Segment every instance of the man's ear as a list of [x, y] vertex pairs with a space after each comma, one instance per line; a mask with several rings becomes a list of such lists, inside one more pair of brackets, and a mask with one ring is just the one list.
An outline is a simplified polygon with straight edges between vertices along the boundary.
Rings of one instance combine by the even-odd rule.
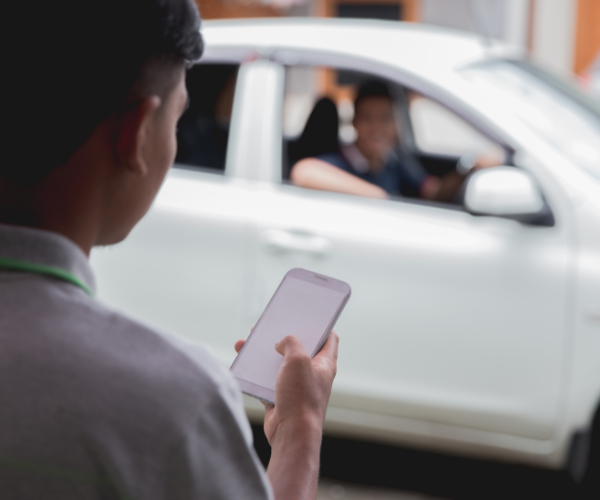
[[150, 133], [156, 113], [161, 104], [161, 100], [157, 95], [152, 95], [139, 100], [134, 103], [119, 115], [115, 131], [116, 137], [116, 153], [119, 164], [133, 172], [144, 176], [149, 170], [143, 155], [144, 146], [147, 141], [152, 139]]

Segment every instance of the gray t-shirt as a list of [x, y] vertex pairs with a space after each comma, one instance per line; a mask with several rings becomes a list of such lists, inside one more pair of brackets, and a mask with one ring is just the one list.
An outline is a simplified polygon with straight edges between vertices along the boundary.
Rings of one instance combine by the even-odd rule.
[[[73, 284], [50, 276], [0, 269], [0, 497], [13, 500], [28, 499], [137, 499], [142, 500], [165, 499], [268, 499], [273, 497], [263, 468], [252, 447], [252, 433], [244, 413], [239, 390], [231, 375], [204, 348], [157, 332], [108, 309]], [[93, 289], [94, 279], [86, 257], [72, 241], [50, 232], [0, 225], [0, 257], [53, 266], [69, 271]]]

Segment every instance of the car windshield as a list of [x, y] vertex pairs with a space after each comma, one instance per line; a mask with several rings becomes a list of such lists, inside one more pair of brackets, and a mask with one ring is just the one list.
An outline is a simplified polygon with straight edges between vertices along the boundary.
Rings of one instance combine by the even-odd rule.
[[499, 60], [470, 66], [462, 70], [463, 75], [495, 99], [500, 100], [525, 124], [551, 145], [572, 159], [596, 178], [600, 180], [600, 106], [572, 85], [524, 61], [509, 61]]

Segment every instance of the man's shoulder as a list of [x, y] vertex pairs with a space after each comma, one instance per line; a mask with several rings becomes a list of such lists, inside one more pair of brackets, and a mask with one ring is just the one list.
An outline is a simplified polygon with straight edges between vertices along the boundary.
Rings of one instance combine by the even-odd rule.
[[[234, 390], [237, 395], [239, 390], [230, 373], [205, 345], [150, 326], [120, 313], [112, 312], [112, 322], [115, 326], [113, 334], [117, 339], [139, 344], [146, 357], [133, 360], [129, 357], [136, 357], [134, 349], [127, 358], [126, 363], [136, 365], [142, 368], [142, 375], [146, 374], [149, 366], [160, 368], [166, 375], [166, 383], [170, 384], [174, 382], [171, 377], [177, 378], [186, 387], [198, 391], [223, 394], [225, 392]], [[153, 376], [152, 380], [157, 381]]]
[[[104, 331], [100, 340], [104, 360], [98, 360], [102, 370], [118, 371], [123, 381], [128, 381], [132, 387], [148, 386], [159, 395], [169, 393], [174, 398], [178, 393], [185, 402], [190, 397], [211, 397], [230, 389], [235, 385], [229, 373], [205, 346], [176, 336], [172, 334], [147, 325], [140, 321], [96, 304], [94, 312], [105, 319]], [[116, 382], [119, 377], [112, 377]]]
[[164, 418], [181, 420], [180, 425], [194, 425], [189, 419], [205, 418], [219, 419], [222, 412], [231, 413], [236, 421], [243, 422], [244, 415], [239, 388], [227, 370], [205, 346], [151, 327], [119, 313], [112, 313], [107, 341], [115, 342], [113, 346], [107, 347], [106, 365], [101, 368], [103, 372], [110, 373], [112, 384], [117, 386], [115, 397], [122, 401], [134, 396], [136, 402], [131, 408], [133, 416], [143, 407], [158, 414], [165, 412]]
[[[52, 287], [23, 286], [13, 287], [15, 299], [25, 300], [25, 292], [30, 302], [13, 313], [6, 304], [0, 306], [0, 310], [7, 308], [3, 318], [6, 327], [0, 331], [0, 336], [14, 360], [21, 359], [10, 368], [22, 378], [60, 389], [60, 398], [95, 420], [105, 414], [98, 405], [119, 408], [120, 420], [135, 419], [141, 413], [167, 419], [200, 411], [200, 402], [221, 399], [227, 405], [239, 405], [236, 384], [227, 372], [205, 347], [162, 332], [105, 306], [98, 301], [68, 289], [68, 285], [58, 284]], [[10, 367], [0, 365], [1, 369]]]
[[0, 302], [0, 342], [7, 347], [0, 356], [0, 376], [4, 381], [0, 394], [9, 403], [0, 414], [0, 425], [11, 427], [11, 433], [0, 436], [0, 447], [16, 455], [26, 453], [32, 460], [57, 461], [80, 470], [97, 466], [116, 467], [123, 481], [131, 482], [132, 490], [162, 491], [164, 478], [185, 476], [182, 470], [194, 470], [185, 487], [199, 491], [236, 489], [220, 476], [219, 467], [241, 467], [256, 486], [256, 491], [269, 491], [251, 449], [252, 433], [243, 409], [239, 388], [226, 369], [201, 345], [172, 336], [119, 313], [59, 282], [51, 285], [30, 281], [12, 284], [10, 304]]

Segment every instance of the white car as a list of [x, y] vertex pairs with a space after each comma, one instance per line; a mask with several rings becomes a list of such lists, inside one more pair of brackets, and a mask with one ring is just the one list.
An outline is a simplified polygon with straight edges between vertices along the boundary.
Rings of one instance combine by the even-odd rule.
[[[326, 418], [326, 433], [554, 468], [568, 468], [577, 479], [585, 473], [592, 426], [600, 425], [600, 114], [576, 90], [526, 62], [516, 48], [433, 27], [384, 21], [282, 19], [204, 22], [206, 53], [188, 80], [196, 129], [184, 125], [184, 134], [205, 134], [186, 145], [164, 184], [150, 213], [120, 246], [93, 251], [92, 260], [99, 281], [99, 297], [111, 305], [145, 321], [210, 346], [226, 366], [234, 360], [233, 342], [247, 336], [285, 272], [297, 266], [342, 279], [352, 286], [353, 296], [336, 326], [340, 339], [339, 368]], [[329, 89], [342, 89], [357, 76], [384, 79], [395, 93], [402, 145], [432, 171], [453, 168], [459, 156], [489, 148], [502, 152], [504, 165], [476, 172], [466, 182], [464, 204], [425, 203], [409, 196], [379, 200], [301, 188], [287, 181], [294, 140], [286, 131], [307, 118], [306, 106]], [[246, 398], [248, 415], [255, 420], [262, 416], [261, 406]], [[189, 151], [199, 144], [211, 153], [202, 158]], [[339, 98], [340, 117], [348, 122], [346, 102]], [[592, 444], [598, 448], [598, 430]]]

